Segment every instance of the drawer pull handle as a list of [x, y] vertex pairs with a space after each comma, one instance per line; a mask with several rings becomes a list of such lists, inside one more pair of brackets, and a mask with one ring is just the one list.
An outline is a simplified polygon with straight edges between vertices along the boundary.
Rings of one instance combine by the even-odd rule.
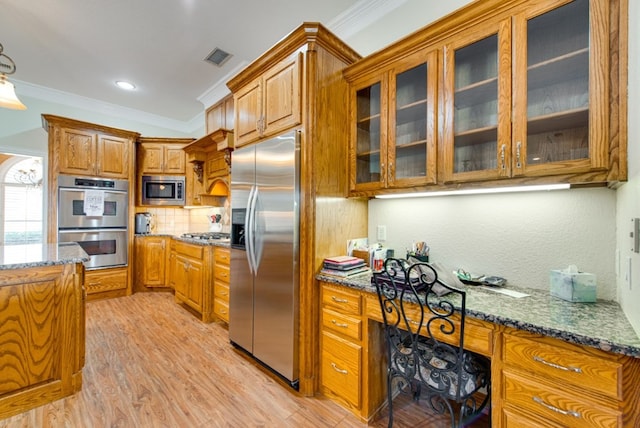
[[566, 415], [572, 416], [578, 418], [582, 417], [580, 416], [582, 415], [578, 412], [570, 410], [564, 410], [551, 405], [544, 402], [542, 398], [535, 396], [534, 395], [533, 400], [533, 401], [547, 408], [548, 409], [561, 414]]
[[334, 325], [338, 327], [347, 328], [349, 324], [339, 323], [334, 319], [331, 320], [331, 321]]
[[332, 296], [332, 300], [337, 303], [348, 303], [348, 301], [347, 299], [343, 299]]
[[334, 370], [339, 373], [344, 374], [348, 374], [348, 371], [343, 369], [338, 368], [336, 364], [332, 362], [331, 365]]
[[535, 361], [554, 368], [565, 371], [569, 371], [577, 373], [582, 373], [581, 369], [577, 367], [567, 367], [553, 363], [546, 361], [542, 358], [537, 356], [533, 356], [533, 360]]

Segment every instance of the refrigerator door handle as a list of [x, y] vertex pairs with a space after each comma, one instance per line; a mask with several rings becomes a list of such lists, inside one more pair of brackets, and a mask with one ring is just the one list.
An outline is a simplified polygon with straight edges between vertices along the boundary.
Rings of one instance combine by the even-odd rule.
[[254, 235], [253, 230], [255, 218], [253, 213], [254, 211], [254, 197], [256, 190], [256, 186], [252, 186], [248, 199], [247, 208], [245, 216], [245, 223], [246, 255], [249, 266], [250, 273], [254, 276], [255, 272], [253, 260]]
[[252, 248], [253, 268], [256, 275], [258, 274], [258, 271], [262, 254], [263, 240], [262, 236], [265, 231], [261, 229], [259, 221], [260, 199], [260, 188], [256, 185], [254, 194], [253, 195], [253, 202], [252, 213], [253, 219], [252, 232], [253, 236], [252, 243]]

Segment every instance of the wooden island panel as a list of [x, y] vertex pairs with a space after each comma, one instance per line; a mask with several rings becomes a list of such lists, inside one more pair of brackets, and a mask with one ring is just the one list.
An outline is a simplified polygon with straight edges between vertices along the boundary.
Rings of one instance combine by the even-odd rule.
[[0, 276], [0, 369], [0, 418], [5, 418], [72, 394], [81, 389], [84, 362], [85, 324], [83, 278], [84, 269], [81, 263], [29, 268], [4, 270]]

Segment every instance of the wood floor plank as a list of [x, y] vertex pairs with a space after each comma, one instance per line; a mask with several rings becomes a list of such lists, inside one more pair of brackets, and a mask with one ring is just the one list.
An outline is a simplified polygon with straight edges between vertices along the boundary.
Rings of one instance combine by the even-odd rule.
[[[366, 426], [350, 413], [328, 399], [321, 397], [309, 398], [301, 396], [268, 373], [230, 344], [226, 327], [216, 323], [206, 324], [176, 303], [170, 293], [137, 293], [131, 296], [88, 302], [87, 307], [86, 364], [83, 370], [83, 389], [75, 395], [0, 421], [0, 428], [136, 428], [193, 427], [198, 428], [225, 427], [330, 427], [353, 428]], [[410, 403], [398, 412], [396, 426], [442, 426], [442, 420], [426, 414], [422, 410], [412, 409]], [[386, 427], [386, 416], [382, 416], [370, 426]]]

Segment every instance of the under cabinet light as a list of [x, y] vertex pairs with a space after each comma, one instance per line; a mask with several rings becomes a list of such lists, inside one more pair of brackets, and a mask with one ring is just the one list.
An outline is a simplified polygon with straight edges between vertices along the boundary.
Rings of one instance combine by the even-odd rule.
[[518, 192], [539, 191], [565, 190], [570, 188], [570, 184], [552, 184], [550, 185], [542, 185], [520, 186], [494, 188], [474, 189], [466, 189], [446, 191], [421, 192], [415, 193], [404, 193], [390, 194], [376, 195], [375, 198], [380, 199], [414, 198], [421, 197], [444, 196], [451, 196], [477, 194], [504, 193]]

